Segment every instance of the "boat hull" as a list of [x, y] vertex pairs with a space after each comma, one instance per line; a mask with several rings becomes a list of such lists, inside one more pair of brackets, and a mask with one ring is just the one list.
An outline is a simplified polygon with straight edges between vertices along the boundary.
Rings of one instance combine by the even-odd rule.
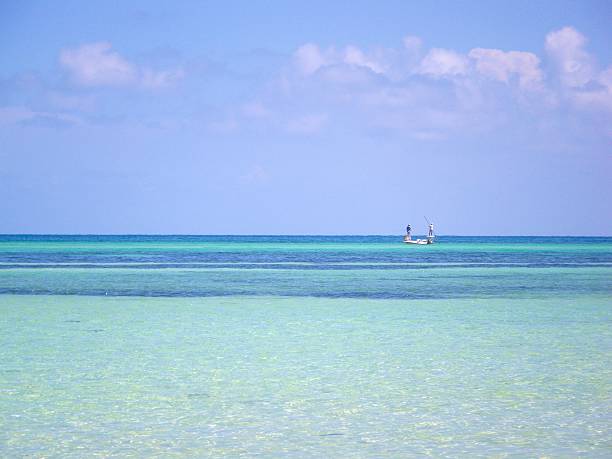
[[421, 245], [426, 245], [431, 244], [434, 242], [426, 239], [424, 240], [420, 239], [414, 240], [410, 240], [404, 239], [404, 243], [408, 244]]

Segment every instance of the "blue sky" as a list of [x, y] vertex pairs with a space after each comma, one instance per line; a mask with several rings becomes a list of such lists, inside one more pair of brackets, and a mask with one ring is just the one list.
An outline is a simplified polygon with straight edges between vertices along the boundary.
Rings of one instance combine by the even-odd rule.
[[418, 229], [427, 214], [442, 234], [528, 234], [611, 235], [612, 149], [612, 3], [604, 1], [456, 2], [97, 2], [26, 2], [0, 4], [0, 233], [362, 234], [395, 234], [411, 223]]

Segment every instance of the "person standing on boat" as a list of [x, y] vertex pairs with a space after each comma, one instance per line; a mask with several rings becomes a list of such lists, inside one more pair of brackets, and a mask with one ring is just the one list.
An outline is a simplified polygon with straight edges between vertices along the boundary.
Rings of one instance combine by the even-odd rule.
[[409, 223], [406, 228], [406, 240], [411, 240], [411, 226]]
[[433, 224], [431, 223], [430, 222], [429, 227], [428, 238], [432, 238], [434, 237], [433, 228]]

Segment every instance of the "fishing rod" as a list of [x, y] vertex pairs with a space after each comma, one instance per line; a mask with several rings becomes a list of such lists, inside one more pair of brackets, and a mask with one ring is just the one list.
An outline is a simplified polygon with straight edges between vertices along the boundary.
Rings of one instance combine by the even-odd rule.
[[426, 216], [424, 216], [424, 218], [426, 221], [429, 226], [431, 224], [429, 220], [428, 220]]

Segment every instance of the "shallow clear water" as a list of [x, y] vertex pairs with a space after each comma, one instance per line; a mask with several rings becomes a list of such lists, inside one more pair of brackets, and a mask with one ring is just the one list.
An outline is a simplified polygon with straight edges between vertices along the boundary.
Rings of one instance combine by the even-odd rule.
[[336, 457], [609, 457], [612, 453], [612, 238], [444, 238], [432, 246], [407, 246], [390, 237], [110, 237], [106, 236], [50, 237], [0, 236], [0, 457], [235, 457], [239, 456]]

